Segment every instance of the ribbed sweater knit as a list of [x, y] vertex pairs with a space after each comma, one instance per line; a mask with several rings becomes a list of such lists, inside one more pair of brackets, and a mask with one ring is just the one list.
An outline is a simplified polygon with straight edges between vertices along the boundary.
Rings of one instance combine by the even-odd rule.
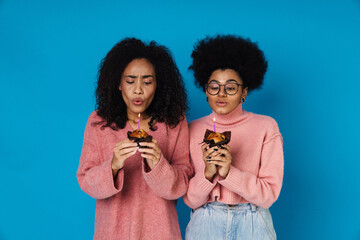
[[175, 128], [171, 129], [163, 123], [157, 123], [158, 130], [148, 132], [158, 141], [158, 145], [162, 152], [161, 159], [151, 171], [146, 172], [144, 160], [138, 152], [126, 160], [124, 166], [114, 179], [111, 166], [114, 146], [119, 141], [127, 138], [127, 131], [133, 131], [128, 122], [124, 128], [117, 131], [107, 128], [101, 130], [101, 125], [91, 125], [95, 122], [103, 120], [94, 112], [89, 117], [85, 130], [83, 146], [77, 175], [79, 184], [83, 191], [96, 199], [95, 231], [94, 239], [181, 239], [181, 236], [176, 209], [176, 200], [185, 194], [188, 186], [188, 179], [192, 174], [192, 168], [189, 161], [189, 150], [188, 129], [186, 119], [180, 122]]
[[[247, 112], [242, 109], [242, 103], [237, 108], [227, 115], [221, 115], [213, 112], [209, 115], [194, 121], [189, 124], [190, 145], [190, 158], [195, 171], [194, 177], [190, 180], [187, 194], [183, 197], [184, 201], [190, 208], [195, 209], [208, 202], [216, 201], [228, 204], [251, 203], [263, 208], [268, 208], [278, 199], [282, 185], [284, 164], [283, 153], [283, 141], [277, 123], [270, 117]], [[213, 120], [214, 116], [216, 120], [216, 132], [231, 131], [231, 140], [229, 144], [232, 160], [229, 172], [225, 179], [217, 174], [211, 182], [206, 179], [204, 174], [205, 166], [201, 145], [206, 129], [213, 130]]]

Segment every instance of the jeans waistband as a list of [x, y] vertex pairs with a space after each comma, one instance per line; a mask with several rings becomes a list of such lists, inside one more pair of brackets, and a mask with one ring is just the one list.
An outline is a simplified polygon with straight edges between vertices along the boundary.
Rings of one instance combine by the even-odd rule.
[[240, 211], [243, 210], [250, 210], [254, 212], [255, 211], [258, 209], [258, 206], [255, 205], [250, 203], [230, 204], [228, 204], [215, 201], [216, 202], [210, 202], [205, 205], [208, 205], [210, 207], [219, 209], [228, 210]]

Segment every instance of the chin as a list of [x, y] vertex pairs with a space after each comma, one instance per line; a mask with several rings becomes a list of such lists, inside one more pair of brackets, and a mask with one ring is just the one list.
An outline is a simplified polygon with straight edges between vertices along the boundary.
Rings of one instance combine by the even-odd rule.
[[230, 112], [224, 109], [213, 109], [215, 113], [216, 111], [217, 114], [224, 115], [225, 115], [229, 113]]
[[143, 107], [145, 106], [131, 106], [130, 109], [132, 112], [137, 113], [141, 113], [145, 111], [147, 109]]
[[220, 108], [216, 107], [218, 108], [213, 108], [213, 111], [217, 113], [217, 114], [224, 115], [228, 114], [235, 110], [237, 106], [233, 108], [228, 107], [226, 108]]

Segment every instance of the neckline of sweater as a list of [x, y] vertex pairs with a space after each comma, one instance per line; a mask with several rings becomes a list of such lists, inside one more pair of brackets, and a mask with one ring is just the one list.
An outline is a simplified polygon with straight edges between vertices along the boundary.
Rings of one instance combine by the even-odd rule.
[[242, 104], [241, 102], [233, 111], [229, 113], [224, 115], [220, 114], [217, 114], [217, 113], [213, 111], [210, 115], [208, 115], [210, 121], [213, 122], [214, 117], [215, 119], [215, 124], [218, 125], [229, 125], [241, 122], [247, 119], [252, 115], [251, 113], [244, 110], [243, 111]]

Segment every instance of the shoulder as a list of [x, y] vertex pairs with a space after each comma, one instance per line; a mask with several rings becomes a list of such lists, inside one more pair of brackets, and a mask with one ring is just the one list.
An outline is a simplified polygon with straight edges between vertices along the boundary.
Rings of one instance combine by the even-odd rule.
[[277, 123], [275, 119], [269, 116], [259, 114], [251, 113], [252, 116], [251, 121], [254, 124], [258, 127], [260, 127], [264, 128], [268, 131], [275, 132], [279, 132], [279, 128]]
[[256, 127], [260, 128], [264, 135], [264, 143], [268, 143], [269, 142], [273, 139], [280, 137], [280, 138], [282, 142], [282, 136], [279, 129], [278, 125], [275, 119], [269, 116], [257, 114], [254, 114], [252, 120]]
[[86, 131], [97, 131], [97, 129], [100, 129], [102, 124], [100, 123], [104, 121], [103, 118], [102, 118], [98, 115], [96, 110], [89, 115], [86, 126]]
[[175, 136], [184, 132], [188, 132], [188, 125], [187, 120], [185, 114], [183, 119], [180, 119], [179, 123], [175, 126], [173, 126], [169, 125], [164, 122], [157, 122], [155, 125], [155, 129], [156, 127], [155, 133], [162, 135], [173, 136]]
[[88, 122], [96, 122], [103, 121], [103, 119], [98, 115], [96, 110], [94, 111], [90, 114], [90, 115], [88, 119]]
[[256, 121], [265, 123], [270, 124], [277, 124], [275, 119], [269, 116], [260, 114], [252, 113], [251, 112], [252, 116], [253, 114], [252, 119]]
[[164, 126], [165, 127], [163, 128], [168, 130], [166, 131], [175, 132], [181, 131], [185, 129], [187, 130], [188, 129], [188, 125], [186, 116], [184, 115], [183, 119], [180, 119], [179, 123], [174, 127], [172, 127], [168, 125], [163, 122], [161, 123], [157, 123]]
[[197, 128], [199, 126], [203, 125], [207, 123], [209, 117], [208, 116], [204, 116], [204, 117], [194, 120], [189, 123], [189, 130], [194, 129], [192, 128]]

